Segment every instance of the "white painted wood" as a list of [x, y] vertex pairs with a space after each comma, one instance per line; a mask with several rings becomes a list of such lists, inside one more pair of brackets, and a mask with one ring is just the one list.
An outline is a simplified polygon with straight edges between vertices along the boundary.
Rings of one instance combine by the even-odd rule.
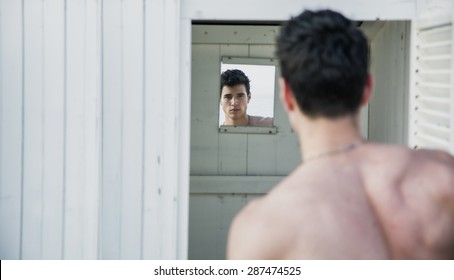
[[43, 196], [43, 132], [44, 128], [43, 119], [44, 112], [43, 75], [43, 16], [42, 3], [37, 1], [24, 1], [24, 75], [23, 79], [24, 87], [24, 119], [23, 134], [24, 140], [23, 153], [23, 194], [22, 217], [22, 259], [38, 259], [41, 257], [42, 233], [41, 227], [43, 222], [42, 211], [44, 205]]
[[425, 148], [440, 149], [454, 154], [454, 96], [453, 92], [454, 84], [454, 76], [452, 64], [452, 59], [454, 55], [454, 28], [452, 27], [453, 15], [452, 6], [442, 3], [445, 10], [429, 10], [419, 15], [412, 29], [412, 61], [411, 92], [409, 100], [410, 108], [409, 145], [414, 148]]
[[143, 75], [144, 71], [143, 60], [143, 0], [133, 1], [111, 1], [103, 5], [103, 61], [104, 65], [103, 80], [104, 89], [103, 102], [103, 210], [102, 229], [102, 259], [140, 259], [142, 255], [142, 205], [143, 183], [143, 131], [144, 127], [143, 116]]
[[247, 152], [248, 135], [244, 134], [219, 134], [219, 143], [218, 150], [219, 148], [218, 175], [244, 175], [248, 174], [247, 167], [248, 150]]
[[247, 201], [247, 195], [243, 194], [220, 194], [214, 195], [196, 194], [191, 196], [190, 212], [191, 212], [189, 227], [190, 227], [189, 241], [189, 259], [225, 259], [226, 255], [226, 246], [229, 226], [232, 220], [239, 210], [244, 207]]
[[285, 132], [277, 134], [276, 143], [277, 141], [276, 154], [278, 156], [276, 159], [276, 174], [274, 175], [280, 176], [284, 175], [285, 176], [289, 174], [301, 163], [300, 149], [298, 140], [295, 134], [291, 132], [283, 133]]
[[122, 189], [124, 161], [123, 154], [123, 147], [122, 143], [124, 131], [124, 124], [122, 120], [124, 115], [123, 104], [124, 86], [123, 65], [124, 61], [123, 56], [123, 48], [124, 42], [122, 36], [124, 33], [122, 7], [122, 0], [115, 0], [103, 3], [103, 31], [102, 33], [103, 39], [103, 121], [102, 126], [103, 130], [102, 175], [102, 213], [101, 236], [101, 258], [106, 259], [121, 259], [121, 234], [122, 210]]
[[190, 194], [229, 194], [233, 193], [238, 194], [262, 194], [266, 193], [283, 179], [286, 177], [282, 176], [260, 176], [259, 178], [255, 176], [190, 176], [191, 189]]
[[279, 26], [262, 26], [240, 25], [231, 26], [227, 25], [192, 25], [192, 44], [243, 44], [241, 45], [249, 44], [257, 44], [274, 45], [276, 36], [277, 36], [279, 30]]
[[409, 20], [414, 17], [416, 9], [415, 4], [416, 0], [402, 1], [387, 0], [379, 1], [349, 0], [337, 1], [339, 0], [307, 0], [303, 2], [292, 0], [274, 0], [264, 2], [260, 0], [251, 0], [247, 1], [235, 0], [224, 2], [204, 0], [189, 0], [183, 2], [182, 14], [184, 18], [188, 18], [196, 20], [226, 20], [249, 21], [277, 21], [288, 20], [289, 16], [294, 16], [299, 13], [304, 9], [319, 9], [328, 8], [340, 11], [352, 19], [365, 20], [374, 20], [378, 18], [385, 20]]
[[21, 259], [21, 229], [22, 207], [22, 174], [23, 152], [22, 147], [23, 131], [22, 127], [23, 119], [23, 58], [22, 54], [23, 48], [22, 32], [23, 28], [22, 1], [9, 1], [1, 0], [0, 5], [0, 74], [0, 229], [0, 259]]
[[66, 3], [66, 117], [65, 192], [64, 243], [64, 259], [96, 259], [98, 255], [99, 197], [100, 187], [99, 169], [100, 159], [100, 63], [100, 23], [101, 16], [100, 1], [93, 0], [84, 2], [72, 0]]
[[[190, 77], [183, 75], [191, 70], [191, 52], [189, 48], [179, 48], [180, 61], [179, 70], [180, 79], [179, 88], [180, 97], [179, 98], [179, 117], [178, 122], [180, 126], [178, 141], [178, 166], [179, 170], [178, 183], [178, 206], [177, 229], [177, 259], [188, 259], [189, 214], [190, 168], [190, 128], [191, 120], [189, 116], [191, 115], [191, 82]], [[181, 19], [180, 24], [180, 45], [190, 45], [191, 41], [191, 21], [186, 19]]]
[[[179, 154], [187, 155], [186, 151], [179, 150], [185, 147], [184, 142], [180, 142], [180, 137], [190, 137], [180, 133], [189, 131], [186, 127], [187, 122], [180, 123], [180, 102], [188, 99], [181, 99], [179, 79], [180, 66], [187, 70], [187, 61], [182, 62], [179, 57], [180, 53], [180, 1], [145, 1], [145, 130], [144, 196], [143, 255], [144, 259], [173, 259], [177, 257], [177, 252], [183, 252], [176, 247], [184, 242], [177, 242], [179, 222], [184, 224], [185, 217], [179, 218], [179, 213], [187, 213], [187, 211], [179, 209], [181, 205], [188, 205], [185, 203], [179, 204], [180, 199], [187, 199], [187, 195], [179, 196], [179, 176], [187, 176], [190, 170], [178, 169], [186, 167], [179, 164]], [[187, 107], [183, 112], [188, 113]]]
[[247, 156], [247, 175], [259, 175], [268, 174], [272, 175], [276, 174], [277, 160], [280, 156], [276, 154], [278, 144], [276, 135], [248, 135]]
[[122, 150], [123, 166], [122, 170], [123, 174], [122, 179], [121, 194], [122, 200], [121, 211], [121, 259], [140, 259], [142, 254], [142, 212], [143, 168], [143, 131], [144, 125], [143, 118], [144, 114], [143, 107], [144, 73], [143, 56], [144, 52], [143, 47], [143, 0], [122, 1], [123, 25], [123, 60], [122, 67], [124, 81], [122, 90], [123, 118]]
[[276, 134], [277, 132], [277, 128], [273, 126], [267, 127], [263, 126], [265, 127], [253, 126], [255, 127], [249, 126], [237, 126], [221, 125], [219, 128], [219, 133], [230, 133], [249, 134], [251, 135], [256, 134], [260, 134], [269, 135]]
[[43, 5], [43, 58], [44, 62], [43, 69], [43, 100], [44, 104], [43, 113], [43, 152], [44, 156], [43, 161], [43, 199], [44, 203], [42, 211], [42, 240], [41, 259], [61, 259], [63, 250], [63, 203], [64, 181], [64, 100], [65, 93], [64, 36], [64, 26], [65, 18], [64, 2], [57, 0], [44, 0]]
[[191, 89], [191, 118], [191, 165], [190, 163], [191, 174], [196, 174], [215, 175], [218, 171], [218, 128], [219, 100], [220, 94], [219, 89], [220, 63], [220, 49], [218, 45], [195, 44], [192, 48], [192, 71], [193, 75], [188, 77], [192, 78]]
[[249, 46], [249, 50], [251, 58], [252, 57], [267, 57], [274, 58], [275, 60], [275, 64], [278, 65], [278, 61], [275, 56], [276, 50], [275, 41], [275, 37], [273, 37], [273, 41], [271, 44], [257, 45], [253, 44]]
[[407, 114], [408, 110], [408, 85], [409, 81], [408, 77], [409, 67], [408, 63], [409, 49], [409, 26], [407, 22], [386, 22], [384, 26], [376, 35], [371, 43], [371, 72], [375, 79], [375, 84], [369, 107], [369, 139], [375, 141], [402, 144], [406, 145], [407, 141], [408, 118]]

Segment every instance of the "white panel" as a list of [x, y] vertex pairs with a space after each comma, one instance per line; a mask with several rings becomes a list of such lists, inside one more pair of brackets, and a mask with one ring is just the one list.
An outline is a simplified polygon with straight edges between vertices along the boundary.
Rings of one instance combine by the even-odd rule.
[[247, 175], [276, 175], [276, 170], [277, 160], [280, 156], [276, 154], [277, 139], [276, 135], [256, 135], [248, 134], [247, 157]]
[[[181, 243], [177, 240], [179, 236], [177, 232], [179, 222], [184, 222], [184, 219], [179, 219], [178, 214], [186, 211], [180, 212], [179, 200], [187, 198], [187, 193], [180, 197], [178, 193], [180, 180], [178, 176], [187, 176], [189, 170], [180, 170], [179, 159], [180, 152], [187, 155], [187, 151], [179, 151], [186, 147], [180, 143], [179, 137], [189, 137], [189, 135], [181, 135], [180, 132], [189, 132], [184, 126], [188, 123], [180, 123], [180, 110], [181, 102], [187, 101], [187, 98], [180, 99], [179, 69], [180, 40], [179, 24], [180, 1], [145, 1], [145, 8], [145, 134], [144, 193], [143, 258], [148, 259], [174, 259], [181, 250], [176, 247]], [[189, 113], [186, 108], [183, 113]]]
[[43, 117], [44, 113], [43, 96], [43, 25], [42, 3], [37, 1], [24, 1], [24, 130], [23, 135], [24, 139], [23, 188], [22, 231], [22, 259], [39, 259], [41, 255], [42, 223], [42, 211], [44, 203], [42, 198], [43, 188]]
[[65, 194], [64, 254], [65, 259], [93, 259], [98, 257], [98, 224], [99, 194], [100, 134], [99, 130], [100, 116], [100, 39], [99, 35], [100, 29], [100, 2], [95, 0], [85, 1], [71, 0], [66, 3], [66, 99], [66, 137]]
[[219, 143], [218, 150], [219, 148], [218, 175], [244, 175], [248, 174], [247, 167], [247, 159], [248, 153], [247, 149], [248, 145], [248, 134], [224, 134], [219, 134]]
[[198, 174], [213, 175], [218, 173], [218, 131], [219, 95], [220, 59], [219, 45], [212, 45], [194, 44], [192, 50], [192, 63], [191, 108], [191, 170], [191, 174]]
[[111, 1], [103, 2], [103, 89], [103, 149], [102, 208], [102, 232], [101, 247], [103, 259], [120, 259], [121, 253], [121, 216], [122, 210], [121, 206], [123, 165], [122, 138], [124, 128], [122, 118], [124, 113], [122, 105], [123, 99], [123, 54], [123, 45], [122, 36], [123, 32], [122, 11], [122, 0]]
[[408, 74], [409, 32], [408, 23], [404, 22], [386, 22], [384, 26], [376, 35], [371, 43], [371, 72], [375, 79], [375, 83], [369, 106], [369, 139], [373, 141], [401, 144], [405, 144], [407, 136], [406, 133], [408, 125], [407, 113], [408, 109]]
[[[234, 56], [245, 57], [249, 56], [249, 44], [221, 44], [220, 47], [220, 56]], [[221, 58], [220, 57], [218, 63], [220, 63]], [[220, 69], [218, 72], [220, 77]]]
[[271, 176], [191, 176], [190, 217], [189, 239], [190, 237], [189, 256], [190, 259], [225, 259], [226, 245], [227, 237], [231, 222], [234, 216], [251, 200], [262, 196], [281, 181], [285, 177]]
[[218, 194], [214, 195], [202, 194], [191, 195], [190, 207], [189, 240], [190, 238], [189, 253], [189, 259], [225, 259], [226, 255], [226, 246], [229, 226], [232, 220], [239, 210], [243, 208], [247, 201], [247, 196], [244, 194]]
[[291, 173], [301, 162], [300, 149], [299, 145], [299, 141], [295, 133], [287, 132], [277, 133], [276, 162], [276, 175], [287, 175]]
[[246, 44], [250, 43], [257, 44], [269, 44], [274, 45], [276, 36], [277, 36], [279, 28], [278, 26], [263, 26], [241, 25], [193, 25], [192, 30], [192, 44]]
[[276, 50], [275, 41], [275, 37], [273, 37], [273, 39], [272, 44], [264, 45], [250, 45], [250, 56], [253, 57], [265, 57], [274, 58], [275, 56]]
[[[177, 236], [177, 259], [188, 259], [189, 209], [189, 197], [190, 185], [189, 181], [190, 165], [190, 146], [191, 102], [191, 82], [190, 77], [183, 75], [191, 70], [191, 52], [189, 48], [179, 48], [180, 54], [179, 72], [180, 76], [179, 90], [180, 94], [179, 111], [179, 120], [176, 122], [180, 124], [178, 142], [178, 166], [179, 170], [178, 183], [178, 205]], [[180, 28], [180, 46], [190, 46], [191, 40], [191, 21], [182, 18]]]
[[103, 105], [103, 209], [102, 232], [102, 259], [140, 259], [142, 254], [142, 218], [143, 140], [143, 84], [143, 0], [133, 1], [112, 1], [104, 2], [103, 9], [103, 70]]
[[64, 84], [65, 69], [64, 68], [64, 3], [59, 0], [44, 0], [43, 5], [43, 27], [44, 31], [43, 38], [43, 54], [44, 58], [43, 73], [43, 100], [44, 104], [43, 119], [43, 142], [43, 149], [44, 153], [43, 164], [43, 199], [44, 203], [42, 211], [42, 242], [41, 257], [44, 259], [61, 259], [63, 250], [62, 248], [63, 232], [63, 203], [64, 137], [64, 97], [65, 93]]
[[123, 92], [122, 96], [123, 112], [123, 143], [122, 154], [123, 162], [121, 220], [121, 259], [137, 259], [141, 258], [142, 215], [143, 159], [143, 84], [143, 0], [135, 0], [133, 1], [123, 1], [123, 80]]
[[47, 3], [36, 1], [25, 1], [24, 12], [24, 132], [24, 166], [22, 249], [22, 259], [58, 259], [62, 257], [63, 185], [63, 125], [64, 116], [63, 111], [64, 83], [64, 45], [63, 34], [64, 11], [61, 3], [53, 1]]
[[304, 1], [286, 0], [274, 0], [270, 1], [254, 0], [245, 1], [241, 0], [222, 1], [200, 0], [183, 1], [183, 16], [186, 18], [196, 19], [223, 20], [269, 20], [278, 21], [287, 20], [291, 15], [295, 15], [304, 9], [315, 9], [328, 8], [337, 10], [342, 12], [353, 19], [368, 20], [384, 19], [389, 20], [407, 20], [413, 18], [416, 10], [415, 5], [416, 0], [401, 1], [389, 0], [375, 1], [353, 0], [308, 0]]
[[21, 230], [22, 168], [22, 146], [23, 132], [22, 128], [23, 116], [23, 101], [22, 64], [23, 60], [22, 53], [22, 27], [22, 1], [9, 1], [1, 0], [0, 5], [0, 83], [0, 203], [0, 259], [17, 259], [21, 258], [20, 245]]

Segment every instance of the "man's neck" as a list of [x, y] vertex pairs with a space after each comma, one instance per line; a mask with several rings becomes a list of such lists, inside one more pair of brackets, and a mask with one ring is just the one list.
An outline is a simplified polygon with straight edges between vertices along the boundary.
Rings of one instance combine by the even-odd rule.
[[231, 119], [226, 117], [225, 120], [224, 125], [244, 126], [250, 125], [249, 124], [249, 116], [245, 114], [244, 116], [238, 119]]
[[335, 119], [319, 118], [314, 120], [303, 117], [299, 126], [298, 133], [301, 146], [301, 157], [303, 161], [310, 158], [316, 158], [320, 156], [332, 154], [332, 153], [346, 149], [351, 145], [355, 145], [363, 140], [358, 128], [358, 123], [354, 116], [349, 116]]

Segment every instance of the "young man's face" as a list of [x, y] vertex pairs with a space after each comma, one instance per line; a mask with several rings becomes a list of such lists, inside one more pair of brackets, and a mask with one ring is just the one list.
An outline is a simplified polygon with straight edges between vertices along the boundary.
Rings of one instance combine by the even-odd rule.
[[231, 87], [227, 86], [223, 86], [221, 94], [221, 98], [220, 103], [224, 112], [225, 116], [225, 123], [227, 124], [232, 121], [236, 121], [246, 117], [247, 105], [251, 97], [247, 94], [245, 85], [241, 84]]

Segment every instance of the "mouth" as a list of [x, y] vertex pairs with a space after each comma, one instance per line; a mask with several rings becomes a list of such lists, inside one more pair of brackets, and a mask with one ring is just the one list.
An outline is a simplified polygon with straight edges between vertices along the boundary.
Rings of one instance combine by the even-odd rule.
[[230, 112], [236, 112], [240, 111], [240, 109], [230, 109]]

